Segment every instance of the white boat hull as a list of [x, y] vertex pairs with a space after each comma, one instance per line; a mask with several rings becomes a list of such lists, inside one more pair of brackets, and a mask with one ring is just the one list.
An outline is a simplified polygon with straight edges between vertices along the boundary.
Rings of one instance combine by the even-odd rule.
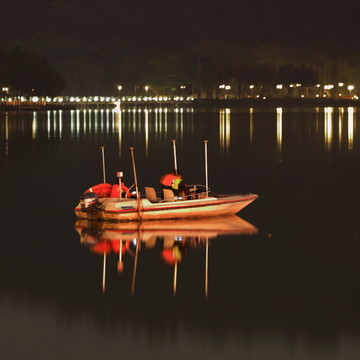
[[156, 203], [152, 203], [146, 199], [134, 199], [100, 198], [98, 200], [101, 205], [96, 211], [88, 212], [83, 210], [80, 203], [76, 206], [75, 211], [76, 216], [80, 219], [114, 221], [133, 221], [174, 219], [195, 218], [231, 215], [236, 214], [259, 197], [255, 194], [248, 194], [246, 195], [230, 195], [215, 197], [209, 197], [202, 199], [181, 200], [173, 201], [164, 201]]

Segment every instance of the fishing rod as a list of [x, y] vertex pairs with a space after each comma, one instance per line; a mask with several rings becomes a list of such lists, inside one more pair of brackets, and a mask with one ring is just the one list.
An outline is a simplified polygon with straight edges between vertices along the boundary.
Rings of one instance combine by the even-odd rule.
[[206, 194], [206, 198], [208, 195], [208, 149], [207, 151], [208, 144], [208, 140], [204, 140], [205, 152], [205, 178]]
[[132, 160], [133, 172], [134, 176], [135, 186], [137, 198], [139, 198], [138, 186], [137, 177], [135, 161], [134, 156], [134, 147], [130, 147], [131, 154]]
[[177, 163], [176, 148], [176, 140], [173, 139], [172, 142], [173, 142], [173, 146], [174, 160], [174, 168], [176, 175], [178, 172]]
[[103, 183], [106, 183], [105, 165], [105, 161], [104, 150], [105, 146], [101, 146], [100, 149], [101, 147], [102, 157], [102, 162], [103, 178]]
[[141, 220], [141, 216], [140, 211], [141, 211], [140, 206], [141, 202], [140, 195], [138, 188], [138, 184], [137, 177], [135, 161], [134, 154], [134, 147], [130, 147], [131, 154], [132, 160], [133, 169], [135, 185], [136, 193], [137, 207], [137, 211], [139, 218], [139, 220]]

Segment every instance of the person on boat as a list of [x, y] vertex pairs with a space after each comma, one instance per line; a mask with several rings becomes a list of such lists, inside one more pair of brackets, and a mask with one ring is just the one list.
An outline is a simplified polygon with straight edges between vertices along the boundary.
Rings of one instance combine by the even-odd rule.
[[174, 195], [179, 196], [183, 196], [188, 194], [188, 191], [186, 185], [183, 180], [182, 177], [181, 173], [179, 171], [173, 170], [173, 171], [164, 175], [160, 178], [160, 182], [162, 189], [170, 189], [174, 191]]
[[[110, 197], [120, 198], [119, 186], [119, 182], [118, 179], [116, 179], [113, 184], [111, 190]], [[122, 181], [121, 183], [121, 191], [122, 189], [121, 197], [125, 198], [129, 198], [131, 196], [130, 193], [129, 188], [125, 186], [125, 185]]]
[[183, 180], [182, 178], [178, 178], [173, 181], [173, 183], [172, 188], [176, 196], [185, 196], [190, 194], [190, 193], [187, 186]]

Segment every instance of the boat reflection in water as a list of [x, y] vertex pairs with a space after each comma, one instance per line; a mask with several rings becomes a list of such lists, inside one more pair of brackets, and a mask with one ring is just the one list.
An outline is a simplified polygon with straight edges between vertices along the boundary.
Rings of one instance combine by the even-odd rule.
[[209, 241], [221, 235], [252, 235], [258, 233], [258, 228], [236, 215], [228, 216], [197, 219], [149, 221], [120, 223], [112, 222], [102, 222], [83, 220], [77, 220], [74, 227], [80, 236], [80, 242], [84, 245], [90, 247], [91, 251], [103, 255], [103, 263], [102, 289], [105, 293], [106, 283], [106, 264], [107, 256], [118, 255], [117, 268], [118, 272], [122, 273], [124, 269], [123, 257], [128, 253], [132, 255], [134, 259], [131, 294], [135, 293], [135, 283], [138, 259], [142, 246], [148, 249], [154, 248], [159, 241], [161, 242], [161, 256], [163, 260], [174, 268], [173, 283], [173, 291], [176, 295], [178, 265], [181, 261], [185, 249], [194, 248], [205, 250], [205, 283], [204, 290], [206, 297], [208, 292]]

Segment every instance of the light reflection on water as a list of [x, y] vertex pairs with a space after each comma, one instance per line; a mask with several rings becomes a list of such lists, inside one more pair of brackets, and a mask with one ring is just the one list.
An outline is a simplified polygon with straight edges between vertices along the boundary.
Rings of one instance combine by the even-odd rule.
[[[197, 131], [192, 109], [178, 109], [174, 111], [160, 108], [158, 109], [95, 110], [75, 110], [70, 112], [70, 122], [64, 122], [63, 117], [64, 111], [46, 111], [46, 120], [43, 113], [33, 112], [31, 122], [27, 115], [6, 114], [5, 121], [2, 125], [7, 147], [10, 139], [28, 131], [29, 126], [31, 126], [31, 136], [33, 140], [46, 135], [49, 140], [54, 139], [61, 140], [64, 134], [74, 140], [78, 140], [82, 137], [102, 137], [113, 134], [117, 135], [120, 155], [123, 135], [143, 138], [147, 154], [149, 149], [149, 144], [152, 140], [159, 141], [164, 141], [170, 133], [176, 134], [176, 138], [181, 141], [186, 140], [184, 134], [190, 131]], [[340, 149], [345, 145], [349, 152], [354, 149], [356, 125], [356, 109], [352, 107], [335, 109], [330, 106], [323, 109], [316, 109], [314, 124], [308, 123], [304, 135], [309, 137], [309, 140], [319, 142], [322, 137], [325, 152], [331, 152], [336, 143]], [[239, 140], [240, 132], [247, 132], [248, 141], [252, 144], [262, 136], [262, 112], [252, 108], [246, 113], [240, 114], [227, 108], [219, 110], [217, 133], [218, 132], [220, 152], [226, 154]], [[280, 107], [273, 114], [273, 120], [276, 125], [276, 151], [281, 161], [284, 144], [293, 140], [292, 138], [302, 126], [298, 121], [294, 121], [293, 114]], [[271, 117], [267, 113], [267, 126], [271, 126]], [[270, 132], [266, 134], [269, 139], [273, 136]]]

